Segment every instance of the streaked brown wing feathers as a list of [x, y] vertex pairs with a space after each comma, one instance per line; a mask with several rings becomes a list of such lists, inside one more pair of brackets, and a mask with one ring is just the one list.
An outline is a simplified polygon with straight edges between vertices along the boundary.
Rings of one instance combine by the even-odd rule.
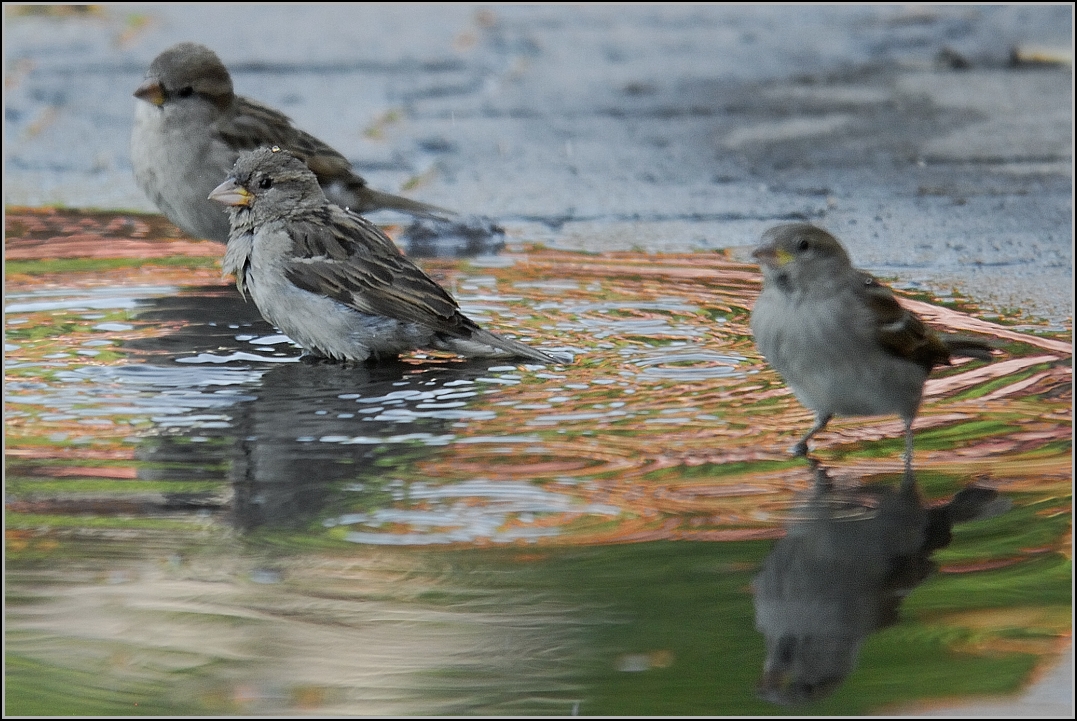
[[884, 286], [867, 274], [863, 274], [862, 294], [866, 302], [878, 321], [878, 341], [891, 353], [929, 368], [935, 365], [948, 364], [950, 360], [950, 353], [939, 337], [914, 314], [900, 305], [890, 289]]
[[305, 162], [322, 184], [334, 181], [343, 182], [356, 186], [364, 186], [364, 181], [353, 173], [350, 162], [340, 153], [311, 135], [295, 127], [287, 116], [274, 109], [247, 98], [237, 96], [234, 111], [218, 122], [218, 129], [222, 136], [231, 146], [241, 150], [249, 150], [276, 145], [290, 152]]
[[390, 240], [364, 218], [328, 205], [325, 213], [314, 218], [291, 222], [289, 228], [293, 238], [293, 257], [287, 265], [286, 277], [300, 288], [328, 296], [361, 312], [377, 314], [403, 321], [420, 323], [450, 333], [470, 325], [459, 312], [457, 304], [447, 292], [402, 254]]

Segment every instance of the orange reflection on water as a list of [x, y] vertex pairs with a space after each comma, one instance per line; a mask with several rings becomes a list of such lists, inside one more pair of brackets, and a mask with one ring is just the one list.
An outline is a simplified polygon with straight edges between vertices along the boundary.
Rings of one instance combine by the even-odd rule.
[[[776, 540], [801, 510], [794, 501], [813, 485], [807, 464], [787, 451], [812, 419], [756, 351], [747, 323], [759, 272], [717, 253], [588, 255], [532, 248], [474, 261], [422, 261], [472, 315], [493, 330], [577, 353], [572, 365], [541, 368], [499, 362], [475, 365], [417, 352], [391, 370], [281, 363], [298, 353], [245, 305], [219, 270], [220, 246], [182, 238], [160, 218], [17, 210], [8, 214], [7, 336], [5, 401], [9, 658], [32, 659], [33, 694], [170, 700], [153, 713], [277, 713], [318, 708], [325, 714], [447, 715], [474, 708], [483, 713], [567, 713], [580, 695], [579, 660], [595, 654], [588, 624], [628, 630], [596, 668], [652, 673], [685, 662], [665, 641], [669, 631], [697, 637], [696, 619], [714, 604], [745, 605], [762, 544], [701, 546], [642, 542]], [[916, 465], [928, 507], [974, 482], [1013, 496], [1016, 538], [984, 531], [976, 547], [955, 545], [940, 565], [950, 578], [1033, 567], [1022, 586], [1035, 614], [998, 615], [914, 610], [913, 635], [952, 635], [950, 628], [974, 628], [977, 634], [952, 646], [965, 653], [1055, 653], [1069, 629], [1054, 567], [1036, 563], [1071, 552], [1070, 508], [1072, 403], [1069, 332], [1032, 334], [917, 301], [915, 308], [941, 327], [988, 334], [1006, 344], [998, 360], [937, 370], [917, 424]], [[895, 486], [903, 467], [899, 418], [838, 418], [817, 438], [816, 453], [849, 488]], [[696, 560], [659, 584], [685, 572], [691, 582], [662, 600], [661, 641], [639, 644], [624, 590], [646, 587], [652, 571], [687, 553]], [[710, 648], [717, 673], [700, 692], [711, 700], [745, 652]], [[601, 578], [594, 615], [572, 593], [598, 568], [614, 570]], [[471, 552], [492, 545], [520, 549], [478, 582], [474, 573], [499, 555]], [[594, 561], [565, 581], [560, 561], [576, 554]], [[711, 586], [729, 571], [742, 575], [716, 600]], [[746, 617], [728, 637], [756, 635]], [[70, 668], [84, 675], [84, 688], [71, 691]], [[160, 686], [142, 693], [132, 685], [144, 676]], [[1028, 626], [1016, 640], [1005, 635], [1014, 624]], [[468, 553], [421, 553], [429, 545]]]
[[[498, 527], [511, 539], [521, 526], [536, 531], [529, 543], [611, 543], [668, 538], [746, 538], [772, 535], [778, 525], [762, 504], [789, 495], [810, 483], [802, 462], [788, 458], [787, 449], [812, 419], [755, 350], [747, 320], [760, 283], [758, 270], [717, 253], [674, 254], [610, 253], [593, 256], [531, 247], [473, 262], [422, 260], [427, 271], [455, 293], [466, 311], [493, 329], [541, 345], [575, 350], [575, 363], [562, 367], [492, 372], [448, 405], [426, 404], [416, 409], [464, 408], [469, 412], [443, 431], [436, 451], [357, 474], [357, 481], [391, 478], [402, 487], [460, 489], [417, 501], [405, 494], [387, 502], [382, 522], [362, 521], [364, 539], [428, 533], [405, 512], [493, 508], [502, 501], [485, 486], [473, 496], [471, 482], [531, 484], [546, 493], [532, 511], [506, 510]], [[924, 407], [916, 422], [918, 468], [961, 475], [976, 474], [991, 485], [1068, 484], [1071, 345], [1067, 337], [1026, 334], [955, 310], [908, 299], [907, 304], [941, 329], [988, 334], [1007, 347], [993, 363], [965, 362], [937, 370], [926, 387]], [[8, 293], [172, 286], [194, 300], [233, 292], [219, 276], [220, 245], [183, 238], [158, 217], [109, 216], [55, 211], [19, 211], [8, 214], [9, 261]], [[176, 333], [191, 320], [145, 321], [122, 309], [88, 316], [75, 310], [28, 310], [8, 329], [15, 342], [7, 378], [59, 391], [57, 368], [143, 363], [150, 357], [124, 349], [130, 343]], [[8, 461], [27, 464], [25, 478], [136, 478], [136, 467], [116, 461], [132, 458], [134, 439], [160, 432], [145, 416], [130, 421], [121, 414], [43, 413], [31, 403], [8, 407]], [[895, 417], [837, 419], [817, 439], [817, 454], [840, 471], [868, 474], [900, 470], [901, 424]], [[111, 340], [106, 352], [77, 357], [90, 337]], [[110, 399], [108, 386], [97, 386], [94, 404]], [[115, 330], [100, 332], [102, 319], [123, 321]], [[92, 438], [78, 447], [49, 438]], [[109, 467], [89, 468], [77, 464], [93, 457]], [[469, 542], [486, 543], [491, 539], [477, 531]], [[418, 353], [407, 362], [420, 364], [431, 355]], [[115, 265], [77, 265], [113, 260]]]

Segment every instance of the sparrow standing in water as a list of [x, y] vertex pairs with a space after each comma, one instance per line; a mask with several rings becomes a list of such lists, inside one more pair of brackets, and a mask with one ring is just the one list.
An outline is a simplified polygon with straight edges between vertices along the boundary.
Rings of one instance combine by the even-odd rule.
[[805, 222], [776, 226], [765, 233], [753, 256], [759, 261], [764, 277], [763, 288], [753, 308], [750, 323], [758, 349], [791, 388], [798, 399], [817, 415], [814, 425], [792, 450], [796, 455], [806, 455], [810, 438], [825, 427], [834, 415], [852, 416], [898, 414], [905, 423], [905, 466], [911, 467], [913, 443], [912, 424], [920, 405], [925, 382], [934, 365], [949, 365], [952, 356], [967, 356], [990, 361], [992, 348], [986, 341], [937, 333], [897, 302], [891, 290], [863, 271], [855, 269], [840, 242], [828, 232]]
[[238, 290], [252, 297], [263, 316], [312, 354], [342, 361], [381, 360], [418, 348], [445, 350], [469, 357], [517, 357], [550, 364], [560, 362], [550, 354], [486, 331], [461, 313], [455, 299], [400, 252], [380, 229], [359, 215], [329, 202], [315, 175], [303, 161], [276, 146], [242, 154], [228, 179], [210, 193], [210, 198], [229, 207], [232, 231], [224, 262], [224, 272], [235, 274]]

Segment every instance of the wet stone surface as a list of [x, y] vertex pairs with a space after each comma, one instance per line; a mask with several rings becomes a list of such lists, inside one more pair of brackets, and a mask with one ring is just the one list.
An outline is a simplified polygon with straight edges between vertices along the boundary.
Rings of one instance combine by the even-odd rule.
[[858, 265], [939, 291], [951, 290], [1062, 323], [1072, 317], [1072, 140], [1071, 9], [1066, 6], [1017, 7], [731, 8], [704, 6], [661, 8], [425, 7], [422, 22], [405, 9], [264, 7], [254, 15], [225, 5], [194, 14], [183, 7], [104, 8], [85, 17], [12, 16], [5, 27], [7, 140], [5, 204], [154, 210], [131, 179], [128, 143], [136, 88], [152, 58], [171, 43], [194, 39], [213, 47], [232, 72], [237, 92], [280, 108], [305, 128], [343, 152], [373, 186], [481, 217], [503, 226], [508, 237], [567, 249], [679, 251], [750, 247], [768, 226], [791, 219], [819, 221], [847, 243]]

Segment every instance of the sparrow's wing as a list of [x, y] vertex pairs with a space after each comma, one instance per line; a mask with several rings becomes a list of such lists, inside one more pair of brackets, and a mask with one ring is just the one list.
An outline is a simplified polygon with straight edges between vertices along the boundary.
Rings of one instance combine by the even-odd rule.
[[374, 225], [361, 216], [328, 203], [312, 217], [288, 222], [288, 231], [292, 240], [292, 255], [285, 263], [285, 277], [298, 287], [313, 293], [328, 296], [358, 311], [421, 324], [434, 330], [439, 336], [460, 339], [503, 350], [515, 356], [547, 363], [561, 362], [547, 353], [485, 330], [461, 313], [455, 300], [438, 284], [401, 253], [392, 242]]
[[365, 181], [353, 173], [350, 162], [341, 154], [328, 145], [293, 125], [291, 119], [279, 111], [250, 99], [237, 96], [231, 112], [225, 114], [217, 123], [218, 130], [229, 145], [237, 150], [252, 150], [257, 148], [276, 145], [298, 157], [308, 165], [323, 185], [334, 182], [343, 183], [353, 190], [365, 186]]
[[237, 96], [234, 105], [217, 123], [218, 130], [229, 146], [238, 151], [276, 145], [288, 151], [306, 163], [333, 202], [359, 212], [368, 212], [380, 209], [392, 209], [422, 217], [443, 218], [455, 214], [444, 208], [369, 188], [365, 179], [354, 173], [348, 159], [330, 146], [293, 125], [291, 119], [279, 111], [245, 97]]
[[400, 252], [392, 242], [374, 225], [360, 216], [330, 204], [314, 218], [290, 221], [287, 227], [293, 242], [293, 253], [285, 265], [287, 279], [304, 290], [332, 298], [363, 313], [380, 315], [402, 321], [418, 323], [455, 336], [469, 337], [475, 324], [460, 313], [456, 301], [440, 286]]
[[862, 298], [874, 317], [876, 325], [877, 339], [892, 354], [917, 363], [928, 369], [935, 365], [945, 365], [950, 363], [950, 352], [935, 332], [929, 328], [913, 313], [899, 304], [891, 290], [866, 273], [862, 273], [859, 289]]

